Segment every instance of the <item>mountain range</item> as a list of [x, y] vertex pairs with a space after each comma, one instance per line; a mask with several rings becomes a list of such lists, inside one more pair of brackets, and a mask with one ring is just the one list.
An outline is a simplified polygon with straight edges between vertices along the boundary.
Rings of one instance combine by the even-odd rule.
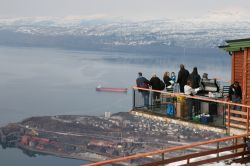
[[46, 47], [52, 47], [68, 49], [95, 51], [111, 51], [126, 52], [141, 53], [158, 54], [175, 53], [183, 54], [183, 50], [197, 50], [210, 51], [217, 48], [218, 45], [223, 45], [225, 40], [229, 39], [244, 38], [250, 38], [250, 22], [246, 19], [238, 20], [228, 19], [233, 16], [225, 12], [224, 15], [217, 16], [216, 20], [216, 14], [206, 18], [190, 19], [166, 19], [158, 20], [136, 21], [129, 21], [120, 19], [86, 18], [77, 17], [57, 18], [34, 17], [32, 18], [0, 18], [0, 45], [11, 46]]

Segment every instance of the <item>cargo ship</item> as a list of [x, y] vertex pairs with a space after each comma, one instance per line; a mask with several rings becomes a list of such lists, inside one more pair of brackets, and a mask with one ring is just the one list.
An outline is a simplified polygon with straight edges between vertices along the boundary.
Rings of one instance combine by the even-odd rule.
[[128, 90], [128, 88], [117, 88], [107, 87], [103, 87], [99, 85], [99, 86], [96, 87], [96, 91], [111, 92], [125, 92], [125, 94]]

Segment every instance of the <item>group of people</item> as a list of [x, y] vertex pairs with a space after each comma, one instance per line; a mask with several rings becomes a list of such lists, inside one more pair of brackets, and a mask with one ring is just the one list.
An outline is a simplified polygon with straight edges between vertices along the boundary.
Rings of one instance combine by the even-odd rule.
[[[149, 80], [148, 80], [144, 77], [143, 77], [141, 72], [138, 73], [138, 77], [136, 81], [138, 87], [144, 88], [148, 88], [151, 86], [153, 90], [162, 90], [166, 88], [170, 88], [176, 83], [178, 83], [179, 84], [180, 92], [184, 93], [184, 86], [187, 85], [189, 79], [192, 89], [193, 88], [197, 88], [199, 87], [201, 78], [199, 74], [198, 73], [197, 67], [194, 67], [193, 72], [190, 74], [188, 70], [187, 71], [182, 63], [180, 66], [180, 70], [178, 73], [178, 80], [176, 77], [175, 72], [171, 72], [171, 75], [168, 71], [164, 73], [163, 80], [163, 81], [155, 74], [153, 74], [152, 78]], [[207, 74], [205, 72], [203, 76], [207, 78]], [[164, 83], [164, 87], [163, 85], [162, 83]]]
[[[177, 83], [179, 88], [178, 92], [180, 92], [184, 93], [184, 86], [188, 84], [187, 83], [188, 79], [191, 80], [192, 88], [196, 88], [199, 86], [200, 78], [196, 67], [195, 67], [193, 72], [190, 75], [188, 69], [187, 71], [182, 63], [180, 66], [180, 70], [178, 74], [178, 80], [176, 77], [175, 72], [171, 72], [166, 71], [163, 76], [163, 81], [154, 73], [151, 79], [149, 80], [144, 77], [143, 77], [141, 72], [138, 73], [138, 77], [136, 80], [137, 87], [149, 89], [150, 86], [153, 89], [151, 90], [156, 90], [160, 91], [166, 89], [170, 89]], [[139, 90], [142, 94], [144, 99], [144, 104], [147, 108], [149, 104], [149, 91]], [[153, 95], [153, 101], [155, 101], [160, 98], [160, 93], [158, 92], [154, 92]]]
[[[170, 86], [175, 83], [176, 79], [175, 73], [173, 71], [170, 76], [169, 72], [165, 72], [163, 77], [163, 81], [154, 73], [151, 79], [149, 80], [144, 77], [143, 77], [141, 72], [138, 73], [138, 77], [136, 80], [137, 87], [148, 89], [149, 89], [150, 86], [153, 90], [157, 90], [160, 91], [165, 89], [165, 88]], [[144, 99], [144, 106], [148, 107], [149, 103], [149, 91], [142, 90], [138, 90], [141, 92]], [[154, 92], [153, 95], [153, 100], [155, 101], [160, 98], [160, 93], [158, 92]]]
[[[180, 69], [178, 73], [178, 78], [176, 81], [176, 76], [174, 72], [170, 73], [171, 72], [165, 72], [163, 77], [163, 81], [155, 74], [153, 74], [152, 78], [149, 80], [144, 77], [143, 77], [141, 72], [138, 73], [139, 76], [136, 80], [137, 87], [139, 87], [149, 89], [150, 86], [153, 90], [163, 90], [173, 86], [174, 85], [178, 85], [179, 89], [179, 92], [183, 93], [187, 95], [194, 95], [202, 89], [200, 85], [202, 80], [204, 80], [208, 79], [208, 74], [204, 73], [201, 78], [198, 72], [198, 71], [197, 67], [194, 67], [192, 73], [191, 73], [187, 70], [183, 64], [180, 64]], [[242, 95], [241, 88], [239, 84], [240, 83], [236, 81], [230, 86], [228, 99], [233, 102], [238, 103], [242, 102], [241, 101]], [[194, 108], [197, 110], [199, 106], [199, 103], [193, 100], [188, 98], [187, 101], [188, 108], [189, 118], [192, 118], [192, 112]], [[144, 104], [147, 108], [149, 105], [149, 91], [139, 90], [142, 94], [144, 99]], [[160, 98], [160, 93], [158, 92], [154, 92], [153, 95], [153, 101]], [[240, 110], [240, 107], [235, 107], [236, 110]]]

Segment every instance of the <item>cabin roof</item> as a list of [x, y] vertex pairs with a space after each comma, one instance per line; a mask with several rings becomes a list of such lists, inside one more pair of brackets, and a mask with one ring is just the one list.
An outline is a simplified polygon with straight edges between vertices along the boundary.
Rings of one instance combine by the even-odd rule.
[[250, 47], [250, 38], [244, 38], [244, 39], [228, 40], [224, 41], [228, 44], [220, 46], [218, 47], [228, 52], [239, 51], [243, 51], [245, 48]]

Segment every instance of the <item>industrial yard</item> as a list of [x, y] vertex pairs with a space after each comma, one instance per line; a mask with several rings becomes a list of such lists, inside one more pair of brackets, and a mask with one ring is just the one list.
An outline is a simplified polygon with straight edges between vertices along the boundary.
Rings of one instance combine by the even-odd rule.
[[[200, 130], [185, 126], [180, 125], [133, 115], [129, 113], [117, 113], [107, 117], [67, 115], [53, 116], [33, 117], [26, 119], [19, 123], [13, 123], [1, 128], [0, 131], [1, 144], [5, 147], [15, 147], [34, 152], [35, 153], [44, 153], [64, 157], [96, 161], [122, 156], [126, 156], [142, 152], [145, 152], [178, 145], [184, 145], [198, 141], [216, 139], [226, 135], [210, 131]], [[177, 153], [168, 155], [179, 155]], [[142, 161], [133, 161], [137, 163]], [[196, 151], [200, 149], [192, 149]], [[211, 147], [203, 147], [206, 148], [213, 148]], [[181, 154], [186, 153], [182, 151]], [[154, 160], [149, 158], [148, 160]]]

